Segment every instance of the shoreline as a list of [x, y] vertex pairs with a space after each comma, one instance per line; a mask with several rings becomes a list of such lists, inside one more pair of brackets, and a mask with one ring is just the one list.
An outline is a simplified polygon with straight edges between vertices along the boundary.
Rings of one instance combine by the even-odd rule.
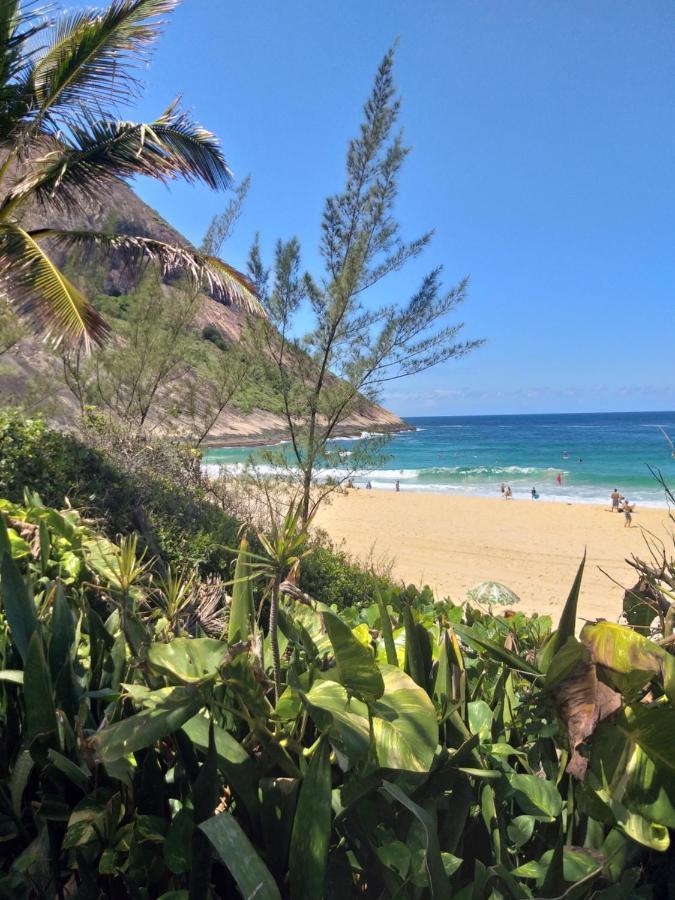
[[587, 557], [578, 610], [578, 626], [586, 619], [606, 618], [615, 622], [621, 614], [624, 589], [637, 582], [637, 573], [625, 562], [633, 556], [647, 557], [646, 533], [668, 542], [675, 527], [666, 508], [637, 508], [631, 528], [625, 528], [623, 515], [610, 512], [609, 504], [563, 503], [552, 501], [507, 501], [497, 498], [406, 492], [351, 490], [319, 509], [314, 526], [326, 531], [335, 544], [362, 561], [374, 560], [383, 565], [390, 564], [393, 579], [419, 585], [428, 583], [437, 598], [448, 596], [456, 603], [465, 600], [467, 591], [481, 582], [493, 580], [507, 584], [522, 600], [515, 609], [551, 615], [556, 625], [585, 550]]

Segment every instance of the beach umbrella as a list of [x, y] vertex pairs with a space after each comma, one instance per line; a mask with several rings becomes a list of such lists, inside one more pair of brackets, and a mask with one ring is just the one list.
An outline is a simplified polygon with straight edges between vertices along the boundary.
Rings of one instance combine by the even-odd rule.
[[475, 603], [490, 606], [498, 605], [501, 606], [511, 606], [520, 602], [520, 598], [507, 586], [497, 581], [484, 581], [468, 591], [467, 596], [468, 600]]

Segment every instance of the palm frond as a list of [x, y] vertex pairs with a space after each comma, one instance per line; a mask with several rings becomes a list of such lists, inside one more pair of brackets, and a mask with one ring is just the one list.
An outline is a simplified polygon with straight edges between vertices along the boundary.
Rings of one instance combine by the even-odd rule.
[[53, 150], [35, 162], [30, 172], [10, 192], [0, 212], [5, 216], [9, 210], [31, 198], [57, 209], [87, 207], [90, 198], [100, 196], [107, 179], [124, 181], [140, 174], [164, 181], [180, 176], [190, 182], [203, 181], [211, 188], [222, 189], [230, 184], [232, 176], [215, 137], [173, 106], [155, 122], [147, 124], [118, 121], [97, 121], [92, 118], [72, 129], [73, 145]]
[[39, 246], [31, 235], [14, 223], [0, 223], [0, 287], [10, 301], [17, 304], [23, 317], [37, 330], [59, 342], [64, 341], [70, 343], [82, 339], [87, 349], [91, 342], [102, 343], [109, 331], [105, 321], [77, 288], [69, 282]]
[[108, 253], [123, 252], [127, 266], [141, 266], [149, 262], [158, 265], [164, 276], [185, 276], [216, 299], [237, 305], [256, 315], [265, 316], [252, 282], [242, 273], [219, 258], [203, 254], [188, 247], [182, 247], [145, 237], [109, 234], [86, 231], [67, 231], [52, 229], [40, 229], [29, 233], [36, 242], [48, 239], [67, 249], [86, 249], [94, 247]]
[[81, 10], [65, 13], [56, 23], [51, 41], [35, 62], [32, 75], [33, 88], [40, 116], [52, 115], [68, 117], [84, 108], [97, 113], [126, 102], [138, 95], [143, 83], [133, 75], [133, 70], [144, 66], [148, 58], [148, 49], [160, 32], [164, 15], [172, 11], [179, 0], [114, 0], [104, 11]]
[[19, 0], [0, 0], [0, 142], [7, 142], [33, 105], [32, 90], [29, 83], [33, 57], [35, 52], [31, 47], [34, 37], [49, 26], [46, 19], [40, 15], [38, 0], [30, 0], [26, 3]]

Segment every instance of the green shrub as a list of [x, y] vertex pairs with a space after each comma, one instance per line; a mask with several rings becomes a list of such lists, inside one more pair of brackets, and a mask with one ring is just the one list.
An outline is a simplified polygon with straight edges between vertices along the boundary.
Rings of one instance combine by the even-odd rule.
[[[72, 509], [62, 514], [28, 494], [22, 506], [0, 499], [0, 838], [0, 898], [113, 897], [158, 900], [239, 896], [273, 900], [321, 900], [328, 897], [398, 897], [404, 900], [563, 897], [588, 900], [668, 897], [672, 879], [671, 838], [675, 824], [672, 753], [675, 707], [675, 661], [667, 649], [627, 627], [600, 620], [574, 635], [581, 570], [554, 634], [524, 618], [435, 602], [427, 590], [402, 589], [348, 616], [337, 615], [322, 602], [300, 597], [286, 579], [303, 550], [304, 537], [292, 523], [249, 559], [243, 544], [227, 632], [203, 638], [191, 623], [194, 596], [204, 584], [176, 573], [162, 580], [138, 554], [135, 537], [113, 546]], [[280, 604], [277, 690], [272, 678], [271, 630], [263, 637], [245, 580], [267, 581], [272, 574]]]
[[113, 441], [107, 449], [92, 448], [76, 437], [49, 429], [41, 420], [26, 420], [17, 412], [0, 410], [0, 495], [14, 502], [21, 502], [25, 489], [36, 491], [47, 505], [62, 508], [68, 500], [88, 517], [100, 520], [105, 531], [110, 537], [138, 531], [151, 554], [160, 556], [166, 563], [198, 565], [203, 572], [225, 572], [231, 558], [230, 548], [236, 546], [239, 522], [201, 496], [198, 475], [190, 472], [190, 466], [198, 473], [199, 461], [188, 448], [164, 442], [124, 455]]
[[335, 547], [324, 535], [319, 535], [312, 547], [312, 553], [302, 562], [300, 583], [302, 590], [330, 605], [334, 605], [340, 610], [345, 608], [366, 606], [375, 602], [375, 587], [385, 588], [391, 585], [391, 581], [386, 577], [369, 572], [360, 565], [345, 551]]
[[216, 326], [209, 324], [204, 327], [201, 334], [203, 339], [212, 343], [217, 347], [224, 352], [228, 350], [228, 345], [220, 330]]

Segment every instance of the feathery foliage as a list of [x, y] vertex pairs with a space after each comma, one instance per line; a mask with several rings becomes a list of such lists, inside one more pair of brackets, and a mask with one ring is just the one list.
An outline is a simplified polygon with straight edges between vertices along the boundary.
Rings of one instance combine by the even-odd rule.
[[[425, 276], [408, 303], [372, 306], [366, 293], [422, 253], [430, 243], [431, 232], [409, 242], [403, 239], [395, 214], [399, 175], [408, 151], [396, 129], [400, 105], [393, 79], [394, 52], [390, 49], [379, 66], [358, 136], [349, 143], [346, 165], [347, 175], [343, 190], [327, 199], [323, 213], [320, 252], [325, 268], [319, 280], [301, 272], [300, 245], [296, 239], [277, 244], [272, 272], [265, 268], [257, 241], [250, 254], [249, 272], [268, 313], [270, 321], [259, 323], [259, 338], [271, 377], [284, 401], [285, 414], [292, 441], [293, 469], [300, 472], [303, 518], [310, 516], [316, 470], [336, 463], [336, 456], [327, 443], [343, 421], [358, 410], [363, 397], [376, 401], [385, 382], [419, 373], [465, 354], [479, 345], [480, 341], [459, 341], [462, 324], [448, 323], [447, 318], [466, 297], [467, 280], [450, 289], [443, 289], [438, 267]], [[314, 319], [310, 333], [297, 337], [297, 312], [308, 307]], [[368, 452], [350, 458], [354, 470], [367, 462]], [[269, 461], [282, 468], [288, 460], [279, 456]]]

